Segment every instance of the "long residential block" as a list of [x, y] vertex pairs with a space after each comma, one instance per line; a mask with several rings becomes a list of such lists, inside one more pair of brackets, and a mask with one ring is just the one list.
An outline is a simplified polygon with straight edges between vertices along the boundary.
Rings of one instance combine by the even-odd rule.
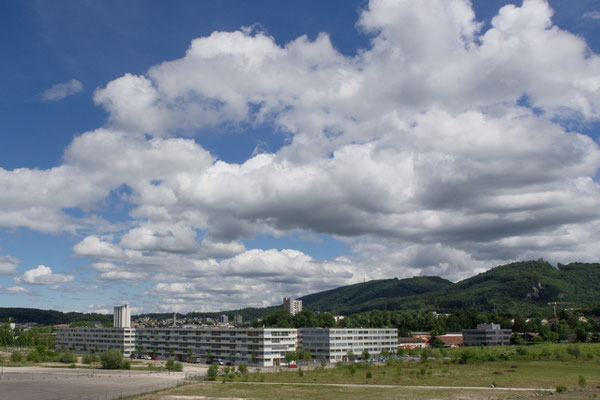
[[299, 328], [299, 346], [305, 350], [309, 350], [313, 358], [328, 361], [348, 361], [349, 352], [354, 354], [356, 358], [360, 358], [364, 350], [367, 350], [371, 356], [379, 355], [382, 351], [395, 352], [398, 347], [397, 329], [386, 328], [382, 329], [374, 329], [358, 328], [354, 329], [334, 328]]

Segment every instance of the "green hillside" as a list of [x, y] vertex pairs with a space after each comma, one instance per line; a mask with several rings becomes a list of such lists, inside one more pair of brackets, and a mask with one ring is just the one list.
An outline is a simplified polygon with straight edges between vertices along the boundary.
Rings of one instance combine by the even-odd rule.
[[427, 293], [441, 290], [453, 286], [452, 282], [439, 277], [432, 277], [424, 276], [422, 277], [415, 277], [401, 280], [397, 279], [376, 280], [333, 289], [326, 291], [308, 295], [300, 298], [303, 302], [303, 307], [317, 311], [328, 311], [335, 314], [346, 312], [348, 310], [363, 311], [365, 305], [373, 303], [373, 304], [382, 305], [384, 309], [387, 301], [392, 302], [398, 299]]
[[0, 308], [0, 322], [6, 321], [10, 318], [17, 323], [35, 322], [41, 325], [50, 325], [63, 324], [77, 322], [96, 322], [98, 321], [103, 323], [112, 322], [113, 318], [112, 315], [107, 315], [91, 313], [85, 313], [71, 312], [65, 313], [54, 310], [43, 310], [31, 308]]
[[[538, 312], [547, 313], [549, 309], [548, 302], [563, 301], [576, 303], [566, 307], [589, 307], [600, 303], [600, 264], [572, 263], [555, 267], [543, 260], [514, 263], [497, 267], [454, 284], [437, 277], [426, 277], [397, 280], [372, 281], [331, 290], [302, 297], [304, 307], [314, 310], [325, 311], [345, 314], [368, 311], [373, 309], [433, 311], [446, 312], [458, 309], [474, 308], [483, 312], [493, 312], [531, 314]], [[410, 293], [413, 282], [423, 282], [421, 292]], [[400, 283], [408, 285], [407, 290]]]

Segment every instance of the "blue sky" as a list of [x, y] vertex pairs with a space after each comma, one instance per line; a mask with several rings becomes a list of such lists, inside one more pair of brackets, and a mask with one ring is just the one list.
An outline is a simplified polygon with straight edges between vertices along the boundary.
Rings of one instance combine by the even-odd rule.
[[66, 1], [6, 1], [0, 4], [0, 45], [2, 49], [0, 92], [0, 302], [3, 306], [50, 308], [68, 311], [110, 311], [113, 305], [129, 302], [136, 312], [211, 310], [278, 304], [282, 296], [296, 296], [369, 279], [437, 275], [456, 281], [508, 261], [543, 257], [553, 262], [598, 261], [600, 253], [596, 240], [600, 224], [598, 188], [600, 109], [600, 7], [595, 1], [436, 1], [413, 2], [361, 1], [246, 2]]

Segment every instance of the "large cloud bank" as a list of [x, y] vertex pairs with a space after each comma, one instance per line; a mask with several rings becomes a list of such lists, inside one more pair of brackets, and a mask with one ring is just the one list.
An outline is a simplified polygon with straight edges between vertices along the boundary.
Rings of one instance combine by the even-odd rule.
[[[360, 17], [356, 27], [372, 37], [371, 46], [351, 58], [336, 51], [325, 32], [312, 41], [303, 36], [282, 46], [262, 32], [219, 32], [193, 40], [184, 57], [151, 67], [145, 75], [126, 74], [96, 91], [93, 99], [109, 113], [108, 125], [76, 137], [66, 151], [63, 164], [50, 170], [0, 170], [0, 225], [45, 231], [91, 232], [73, 247], [74, 255], [91, 258], [100, 279], [129, 282], [140, 279], [157, 281], [148, 296], [161, 298], [161, 307], [171, 310], [208, 309], [278, 303], [283, 293], [296, 295], [370, 278], [435, 274], [456, 280], [505, 261], [543, 257], [558, 262], [599, 260], [600, 189], [594, 177], [600, 164], [600, 151], [594, 139], [563, 127], [600, 120], [600, 57], [589, 50], [584, 40], [551, 24], [552, 9], [542, 0], [526, 0], [521, 7], [510, 5], [501, 8], [484, 32], [467, 0], [397, 1], [371, 1]], [[234, 127], [266, 125], [289, 137], [289, 142], [275, 153], [257, 154], [240, 165], [219, 161], [190, 137], [197, 131], [223, 125]], [[282, 235], [297, 233], [326, 234], [348, 243], [353, 255], [325, 262], [295, 250], [246, 249], [241, 240], [259, 234]], [[128, 221], [107, 221], [95, 211], [115, 192], [130, 209]], [[85, 217], [74, 218], [67, 209], [84, 209]]]

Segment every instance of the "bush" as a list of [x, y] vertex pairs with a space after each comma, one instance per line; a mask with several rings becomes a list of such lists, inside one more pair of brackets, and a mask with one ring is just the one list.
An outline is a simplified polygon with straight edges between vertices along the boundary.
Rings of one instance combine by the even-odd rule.
[[558, 393], [562, 393], [567, 391], [567, 389], [566, 385], [557, 385], [556, 388], [556, 392]]
[[23, 354], [17, 351], [13, 351], [11, 354], [10, 360], [13, 362], [19, 362], [23, 361]]
[[238, 366], [238, 370], [241, 374], [245, 374], [248, 373], [248, 369], [246, 364], [244, 363], [243, 363]]
[[469, 364], [474, 363], [474, 362], [476, 358], [476, 353], [474, 350], [470, 349], [463, 349], [458, 355], [458, 362], [461, 364]]
[[370, 379], [372, 378], [372, 374], [370, 370], [366, 372], [366, 379]]
[[65, 352], [60, 354], [58, 358], [59, 361], [63, 363], [67, 363], [72, 364], [77, 362], [77, 358], [71, 351], [67, 351]]
[[298, 372], [299, 377], [303, 377], [304, 375], [304, 373], [302, 369], [300, 368], [299, 367]]
[[103, 369], [120, 369], [123, 363], [123, 356], [121, 352], [115, 349], [111, 349], [106, 351], [102, 353], [100, 357]]
[[87, 354], [82, 357], [82, 363], [87, 364], [96, 363], [94, 362], [99, 362], [100, 360], [99, 356], [95, 354]]
[[218, 370], [219, 370], [218, 366], [215, 364], [211, 364], [209, 368], [207, 374], [209, 382], [210, 381], [215, 381], [218, 374]]
[[567, 353], [578, 359], [580, 358], [582, 354], [581, 349], [578, 345], [569, 345], [567, 348]]
[[120, 369], [129, 370], [131, 369], [131, 362], [128, 360], [126, 360], [122, 362]]
[[32, 350], [34, 351], [29, 352], [26, 357], [27, 361], [38, 363], [42, 361], [42, 358], [40, 354], [37, 350]]
[[587, 381], [585, 377], [586, 376], [580, 375], [578, 381], [580, 387], [583, 388], [586, 386]]
[[166, 362], [165, 366], [167, 370], [172, 371], [176, 371], [180, 372], [183, 370], [183, 366], [180, 362], [176, 362], [172, 359], [170, 359]]

